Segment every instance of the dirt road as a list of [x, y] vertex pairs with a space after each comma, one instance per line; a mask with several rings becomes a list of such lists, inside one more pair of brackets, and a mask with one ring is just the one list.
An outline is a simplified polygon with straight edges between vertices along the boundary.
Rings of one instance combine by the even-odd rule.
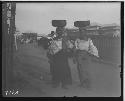
[[49, 97], [71, 96], [90, 97], [95, 97], [102, 96], [100, 97], [115, 96], [120, 96], [121, 94], [121, 89], [120, 68], [115, 68], [111, 66], [97, 63], [91, 62], [90, 64], [91, 70], [90, 68], [91, 81], [92, 89], [90, 90], [88, 90], [84, 88], [78, 87], [79, 82], [78, 73], [76, 67], [75, 63], [74, 65], [71, 59], [69, 59], [69, 62], [72, 74], [73, 84], [73, 85], [68, 88], [70, 89], [63, 89], [60, 87], [56, 88], [52, 88], [50, 83], [49, 83], [51, 79], [51, 76], [49, 72], [49, 67], [48, 60], [46, 57], [46, 52], [41, 48], [36, 47], [31, 44], [26, 44], [28, 45], [24, 45], [20, 46], [19, 50], [14, 54], [15, 60], [14, 59], [14, 64], [15, 84], [15, 88], [19, 90], [19, 94], [16, 96], [23, 96], [28, 97], [26, 96], [41, 97]]

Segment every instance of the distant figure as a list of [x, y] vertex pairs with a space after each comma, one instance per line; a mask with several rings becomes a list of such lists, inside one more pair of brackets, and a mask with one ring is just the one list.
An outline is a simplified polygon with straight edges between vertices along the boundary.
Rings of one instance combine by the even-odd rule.
[[114, 31], [113, 37], [120, 37], [120, 31], [116, 31], [115, 33]]

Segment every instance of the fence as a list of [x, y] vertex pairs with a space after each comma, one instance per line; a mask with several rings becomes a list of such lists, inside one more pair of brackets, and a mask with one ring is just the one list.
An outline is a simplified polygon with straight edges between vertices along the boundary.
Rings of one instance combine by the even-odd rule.
[[98, 49], [100, 57], [104, 59], [105, 60], [120, 64], [121, 64], [121, 38], [120, 37], [106, 36], [98, 35], [96, 36], [90, 36], [93, 41], [94, 44]]

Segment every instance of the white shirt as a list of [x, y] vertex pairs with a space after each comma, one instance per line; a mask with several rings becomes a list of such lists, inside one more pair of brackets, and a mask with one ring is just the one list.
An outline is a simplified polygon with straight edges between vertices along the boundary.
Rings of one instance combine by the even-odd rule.
[[82, 40], [78, 39], [76, 39], [75, 43], [76, 49], [83, 50], [84, 50], [88, 51], [89, 45], [89, 41]]
[[76, 39], [75, 44], [76, 49], [80, 50], [84, 50], [89, 52], [89, 53], [94, 55], [98, 57], [99, 57], [97, 47], [96, 49], [96, 45], [95, 47], [91, 39], [89, 38], [87, 41], [78, 39]]

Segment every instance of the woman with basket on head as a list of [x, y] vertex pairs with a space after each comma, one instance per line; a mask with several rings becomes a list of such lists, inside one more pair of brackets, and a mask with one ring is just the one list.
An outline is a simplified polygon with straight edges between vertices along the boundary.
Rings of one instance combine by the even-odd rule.
[[49, 48], [50, 48], [50, 52], [52, 55], [51, 54], [52, 58], [52, 59], [49, 60], [52, 61], [52, 67], [51, 71], [52, 73], [52, 77], [53, 87], [58, 87], [60, 84], [61, 83], [62, 88], [65, 88], [66, 89], [68, 85], [71, 85], [72, 83], [71, 73], [70, 68], [68, 62], [68, 58], [70, 54], [68, 53], [70, 53], [67, 48], [67, 44], [66, 43], [68, 39], [67, 38], [64, 26], [66, 25], [66, 21], [64, 20], [53, 20], [53, 23], [52, 21], [53, 26], [57, 27], [56, 31], [57, 35], [57, 37], [53, 39], [53, 40]]
[[79, 76], [80, 82], [80, 86], [86, 88], [90, 89], [91, 87], [91, 74], [90, 76], [89, 71], [90, 65], [89, 67], [90, 61], [90, 54], [94, 54], [93, 55], [98, 57], [98, 51], [96, 47], [94, 45], [91, 39], [87, 37], [87, 35], [85, 31], [84, 29], [83, 31], [81, 30], [85, 28], [84, 27], [88, 26], [91, 23], [88, 21], [76, 21], [75, 23], [74, 21], [74, 26], [79, 27], [79, 39], [78, 37], [75, 41], [75, 50], [74, 48], [75, 52], [74, 53], [77, 64], [77, 68]]

